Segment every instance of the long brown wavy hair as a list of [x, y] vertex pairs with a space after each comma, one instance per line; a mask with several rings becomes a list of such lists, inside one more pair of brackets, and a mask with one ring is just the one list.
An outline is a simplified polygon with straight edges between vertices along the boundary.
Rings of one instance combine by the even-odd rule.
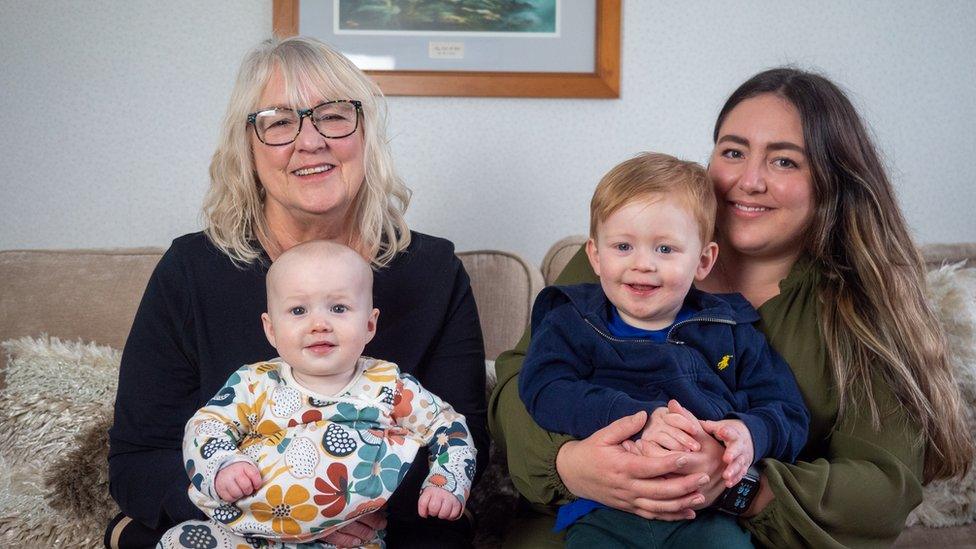
[[716, 141], [722, 124], [729, 112], [744, 100], [770, 92], [790, 102], [799, 113], [812, 174], [815, 211], [804, 249], [820, 268], [824, 281], [819, 298], [820, 324], [839, 394], [839, 421], [850, 408], [867, 403], [874, 428], [880, 429], [880, 413], [872, 392], [872, 383], [882, 382], [891, 387], [900, 404], [921, 428], [925, 446], [924, 481], [964, 474], [973, 458], [972, 436], [963, 423], [960, 394], [949, 363], [946, 336], [926, 297], [925, 264], [911, 237], [887, 174], [862, 120], [844, 92], [826, 77], [792, 68], [776, 68], [759, 73], [741, 85], [728, 99], [717, 118], [713, 136]]

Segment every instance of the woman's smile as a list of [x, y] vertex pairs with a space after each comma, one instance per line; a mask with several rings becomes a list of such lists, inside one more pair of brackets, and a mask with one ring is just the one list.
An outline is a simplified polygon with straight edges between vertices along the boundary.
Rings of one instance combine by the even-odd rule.
[[741, 202], [728, 202], [729, 205], [736, 214], [751, 217], [756, 217], [773, 209], [768, 207], [743, 203]]
[[292, 171], [292, 174], [299, 176], [309, 176], [332, 171], [335, 167], [335, 165], [327, 163], [320, 164], [301, 168]]

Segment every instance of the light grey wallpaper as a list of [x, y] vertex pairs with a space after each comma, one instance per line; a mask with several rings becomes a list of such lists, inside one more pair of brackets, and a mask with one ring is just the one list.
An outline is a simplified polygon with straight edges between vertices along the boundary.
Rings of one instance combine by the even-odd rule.
[[[399, 169], [415, 192], [408, 218], [414, 228], [454, 240], [459, 249], [499, 248], [517, 252], [537, 263], [551, 243], [566, 234], [586, 232], [588, 198], [599, 177], [614, 164], [640, 150], [658, 150], [701, 161], [707, 160], [713, 119], [727, 94], [744, 79], [763, 68], [785, 63], [821, 70], [848, 89], [871, 127], [885, 156], [907, 217], [920, 242], [976, 241], [976, 190], [970, 170], [976, 150], [976, 33], [976, 3], [960, 0], [921, 4], [909, 1], [678, 2], [625, 0], [623, 4], [622, 97], [617, 100], [560, 100], [451, 98], [390, 98], [392, 144]], [[199, 205], [206, 187], [209, 158], [238, 63], [247, 49], [271, 33], [271, 2], [207, 1], [0, 1], [0, 146], [4, 167], [0, 175], [0, 248], [166, 245], [173, 237], [199, 228]]]

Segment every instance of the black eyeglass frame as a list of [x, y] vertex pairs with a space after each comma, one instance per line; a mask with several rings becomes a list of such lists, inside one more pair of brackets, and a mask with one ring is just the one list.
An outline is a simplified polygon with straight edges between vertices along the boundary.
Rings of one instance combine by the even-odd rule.
[[263, 109], [247, 115], [247, 123], [253, 127], [256, 137], [264, 144], [268, 146], [284, 146], [293, 143], [298, 137], [301, 131], [303, 122], [306, 117], [310, 118], [313, 112], [322, 106], [339, 103], [348, 103], [354, 106], [356, 113], [356, 119], [354, 127], [351, 131], [346, 134], [337, 136], [329, 136], [323, 133], [315, 124], [314, 119], [312, 119], [312, 125], [319, 134], [328, 139], [339, 139], [347, 137], [355, 133], [358, 129], [360, 119], [363, 115], [362, 102], [358, 100], [333, 100], [321, 103], [311, 108], [305, 109], [293, 109], [299, 118], [299, 123], [297, 131], [293, 139], [284, 143], [271, 144], [266, 142], [261, 136], [257, 129], [256, 122], [256, 118], [258, 114], [271, 110], [278, 110], [277, 108], [267, 109]]

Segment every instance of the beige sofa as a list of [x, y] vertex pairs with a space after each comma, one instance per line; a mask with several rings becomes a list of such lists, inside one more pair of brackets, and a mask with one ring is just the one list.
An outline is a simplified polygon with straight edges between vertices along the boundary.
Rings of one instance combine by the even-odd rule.
[[[0, 250], [0, 341], [45, 333], [66, 340], [82, 339], [121, 350], [147, 279], [163, 251], [157, 248], [133, 249], [65, 250]], [[458, 254], [470, 275], [481, 318], [488, 358], [493, 358], [516, 342], [527, 324], [533, 299], [544, 283], [552, 281], [582, 242], [584, 237], [569, 237], [556, 243], [545, 257], [541, 267], [533, 266], [515, 254], [498, 251], [471, 251]], [[976, 547], [976, 524], [961, 527], [934, 529], [915, 527], [907, 530], [899, 540], [897, 547]], [[976, 258], [976, 244], [925, 246], [924, 251], [930, 266]]]

